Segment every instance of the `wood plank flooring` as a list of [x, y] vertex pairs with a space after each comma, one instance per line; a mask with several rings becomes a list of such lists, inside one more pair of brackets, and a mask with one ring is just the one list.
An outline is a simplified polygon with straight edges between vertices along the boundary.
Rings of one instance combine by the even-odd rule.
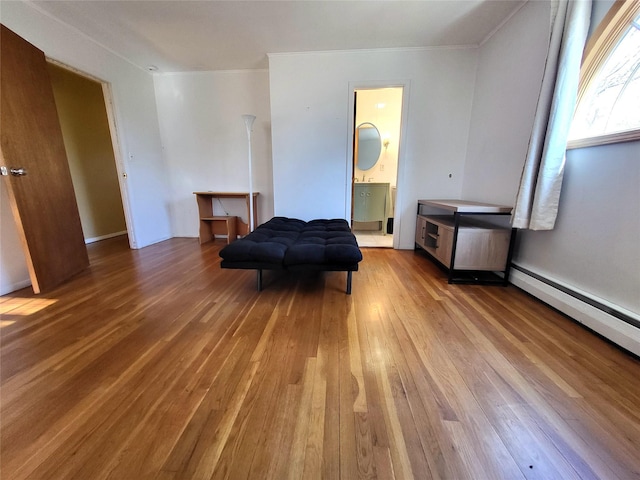
[[136, 251], [128, 250], [126, 239], [117, 238], [90, 245], [91, 269], [48, 295], [34, 296], [26, 289], [1, 298], [1, 418], [0, 475], [2, 479], [328, 479], [640, 479], [640, 362], [515, 288], [447, 285], [445, 275], [419, 252], [363, 248], [364, 260], [353, 276], [353, 295], [345, 295], [345, 272], [298, 275], [264, 272], [265, 291], [255, 292], [255, 271], [220, 270], [218, 253], [224, 241], [200, 245], [196, 239], [174, 239]]

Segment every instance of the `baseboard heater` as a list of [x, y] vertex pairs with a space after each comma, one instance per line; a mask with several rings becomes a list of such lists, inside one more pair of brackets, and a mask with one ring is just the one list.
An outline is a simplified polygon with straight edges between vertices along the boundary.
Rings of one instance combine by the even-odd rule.
[[567, 286], [516, 264], [512, 264], [510, 283], [532, 295], [586, 326], [601, 335], [636, 355], [640, 355], [640, 318], [635, 317], [631, 314], [606, 304]]

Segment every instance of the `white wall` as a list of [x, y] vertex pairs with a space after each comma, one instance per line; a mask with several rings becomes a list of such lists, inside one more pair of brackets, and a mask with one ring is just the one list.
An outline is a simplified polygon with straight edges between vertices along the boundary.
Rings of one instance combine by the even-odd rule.
[[[47, 56], [110, 83], [112, 88], [116, 119], [123, 163], [120, 170], [127, 173], [127, 180], [120, 185], [129, 198], [128, 223], [133, 247], [139, 248], [171, 237], [169, 216], [168, 187], [166, 170], [162, 155], [152, 76], [96, 44], [78, 32], [41, 13], [28, 3], [17, 2], [2, 2], [1, 21], [6, 26], [45, 52]], [[6, 201], [2, 201], [3, 230], [0, 248], [0, 272], [0, 293], [6, 293], [22, 286], [28, 279], [27, 268], [5, 268], [5, 259], [10, 256], [23, 255], [15, 233], [5, 231], [16, 227], [12, 222], [4, 220], [10, 213]], [[4, 192], [2, 198], [6, 199]]]
[[0, 295], [31, 285], [28, 269], [25, 258], [22, 252], [21, 244], [9, 204], [9, 200], [8, 193], [3, 180], [0, 183]]
[[476, 65], [477, 49], [419, 49], [270, 55], [270, 71], [275, 214], [308, 220], [314, 218], [347, 218], [350, 207], [350, 195], [353, 107], [352, 88], [404, 85], [409, 107], [404, 113], [406, 122], [400, 150], [400, 173], [398, 184], [395, 226], [399, 224], [399, 248], [410, 249], [414, 248], [416, 201], [420, 198], [455, 197], [461, 194], [463, 166], [465, 158]]
[[[252, 132], [253, 188], [260, 193], [258, 200], [258, 225], [273, 216], [273, 190], [270, 137], [271, 133], [268, 72], [264, 70], [249, 71], [208, 72], [156, 75], [154, 79], [163, 147], [171, 181], [171, 197], [170, 204], [173, 236], [186, 237], [197, 237], [199, 225], [197, 207], [193, 191], [226, 191], [237, 192], [248, 191], [249, 173], [247, 133], [241, 114], [252, 114], [256, 116]], [[246, 206], [242, 200], [222, 200], [228, 213], [242, 217], [247, 222]], [[220, 209], [220, 204], [214, 203], [215, 208]], [[221, 209], [216, 214], [223, 214]]]
[[640, 319], [640, 161], [640, 141], [577, 149], [568, 151], [558, 216], [555, 229], [547, 232], [522, 231], [516, 263], [528, 269], [561, 282], [610, 304], [635, 313]]
[[529, 2], [517, 13], [491, 38], [480, 48], [468, 149], [462, 193], [464, 199], [509, 205], [514, 204], [525, 158], [541, 83], [549, 32], [550, 7], [548, 2]]

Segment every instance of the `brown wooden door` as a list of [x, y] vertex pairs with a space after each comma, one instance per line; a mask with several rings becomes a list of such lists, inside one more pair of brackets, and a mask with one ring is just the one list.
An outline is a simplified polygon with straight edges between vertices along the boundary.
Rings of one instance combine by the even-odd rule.
[[[0, 128], [2, 164], [6, 169], [5, 181], [11, 205], [25, 253], [33, 287], [35, 293], [48, 291], [86, 268], [89, 263], [60, 126], [44, 53], [5, 27], [1, 25], [0, 51]], [[15, 176], [9, 172], [13, 170], [23, 169], [26, 174]]]

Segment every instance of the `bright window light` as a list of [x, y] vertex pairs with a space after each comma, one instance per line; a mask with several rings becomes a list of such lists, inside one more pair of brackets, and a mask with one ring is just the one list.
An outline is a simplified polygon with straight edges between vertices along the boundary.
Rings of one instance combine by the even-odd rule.
[[580, 139], [636, 130], [640, 129], [640, 14], [633, 21], [585, 91], [576, 111], [569, 136], [570, 140]]

